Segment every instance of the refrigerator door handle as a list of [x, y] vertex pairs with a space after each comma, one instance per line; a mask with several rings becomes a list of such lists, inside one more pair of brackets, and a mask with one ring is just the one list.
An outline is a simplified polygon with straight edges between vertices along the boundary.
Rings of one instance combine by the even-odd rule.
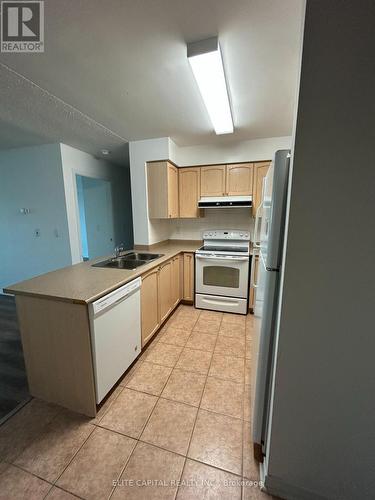
[[[254, 289], [258, 288], [258, 283], [255, 282], [255, 264], [254, 267], [254, 272], [252, 277], [253, 283], [253, 285], [252, 285]], [[259, 276], [259, 268], [258, 270], [258, 278]], [[258, 267], [259, 266], [260, 260], [258, 263]], [[259, 259], [261, 258], [259, 254]]]
[[262, 201], [258, 207], [256, 213], [255, 225], [254, 232], [254, 245], [253, 243], [254, 248], [260, 248], [259, 239], [259, 227], [261, 219], [260, 215], [259, 215], [261, 208], [262, 210], [263, 203], [263, 199]]

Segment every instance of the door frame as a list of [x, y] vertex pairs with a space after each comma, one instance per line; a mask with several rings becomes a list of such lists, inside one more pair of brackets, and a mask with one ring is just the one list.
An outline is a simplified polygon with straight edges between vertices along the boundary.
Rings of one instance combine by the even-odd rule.
[[[74, 204], [75, 224], [75, 230], [76, 238], [71, 238], [70, 241], [71, 245], [72, 261], [73, 264], [80, 262], [83, 262], [82, 251], [81, 228], [80, 219], [78, 197], [77, 182], [77, 176], [86, 177], [93, 179], [109, 182], [111, 190], [111, 197], [113, 196], [111, 179], [107, 176], [103, 175], [97, 175], [90, 173], [88, 174], [78, 169], [72, 169], [71, 173], [72, 175], [72, 180], [74, 188], [73, 191]], [[79, 256], [79, 259], [74, 261], [73, 255]], [[115, 246], [115, 240], [114, 243]]]

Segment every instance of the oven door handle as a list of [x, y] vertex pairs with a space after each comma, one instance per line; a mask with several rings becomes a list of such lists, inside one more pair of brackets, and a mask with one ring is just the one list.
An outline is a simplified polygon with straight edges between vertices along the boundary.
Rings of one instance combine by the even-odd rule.
[[209, 256], [196, 254], [196, 258], [200, 259], [211, 260], [228, 260], [236, 262], [242, 262], [249, 261], [249, 257], [244, 257], [224, 256]]

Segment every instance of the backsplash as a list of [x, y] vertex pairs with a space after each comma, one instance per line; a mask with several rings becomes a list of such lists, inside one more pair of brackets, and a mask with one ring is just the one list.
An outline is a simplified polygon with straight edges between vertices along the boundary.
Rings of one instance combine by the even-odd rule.
[[235, 209], [205, 209], [203, 218], [197, 219], [182, 219], [169, 221], [170, 225], [169, 239], [179, 239], [198, 240], [202, 238], [202, 231], [212, 229], [236, 229], [249, 231], [252, 238], [254, 226], [254, 220], [251, 216], [249, 209], [241, 208]]

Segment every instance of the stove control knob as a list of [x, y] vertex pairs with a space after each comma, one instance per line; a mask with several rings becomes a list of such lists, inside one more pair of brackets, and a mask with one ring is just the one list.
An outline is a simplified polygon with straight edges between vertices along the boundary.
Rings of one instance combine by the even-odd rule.
[[241, 234], [238, 236], [243, 237], [243, 233], [239, 233]]

